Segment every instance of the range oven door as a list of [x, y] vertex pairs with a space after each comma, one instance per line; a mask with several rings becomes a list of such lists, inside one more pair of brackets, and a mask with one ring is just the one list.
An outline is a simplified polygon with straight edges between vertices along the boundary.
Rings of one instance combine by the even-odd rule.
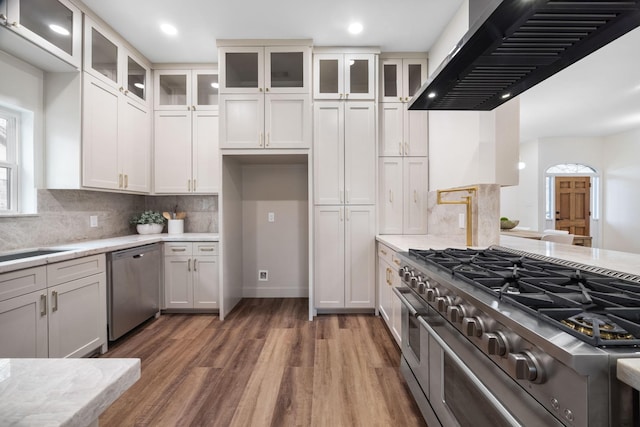
[[564, 425], [523, 389], [443, 318], [432, 316], [419, 319], [420, 324], [429, 337], [429, 402], [443, 426], [480, 427], [525, 426], [560, 426]]
[[428, 346], [429, 342], [427, 332], [421, 327], [418, 316], [427, 315], [429, 308], [427, 304], [418, 298], [407, 288], [398, 287], [393, 289], [401, 302], [401, 322], [402, 354], [427, 398], [429, 389], [428, 384]]

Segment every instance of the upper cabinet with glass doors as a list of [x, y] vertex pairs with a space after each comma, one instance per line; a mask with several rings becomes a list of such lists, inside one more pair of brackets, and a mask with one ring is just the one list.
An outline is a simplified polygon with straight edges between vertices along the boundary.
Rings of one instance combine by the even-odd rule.
[[217, 70], [210, 69], [194, 70], [154, 70], [154, 110], [187, 110], [191, 111], [206, 110], [218, 111], [219, 101], [219, 83]]
[[367, 53], [315, 53], [313, 61], [314, 67], [314, 99], [375, 100], [375, 63], [376, 55]]
[[409, 102], [414, 94], [418, 91], [427, 78], [427, 60], [420, 58], [394, 58], [392, 59], [381, 59], [381, 91], [380, 98], [382, 102]]
[[115, 88], [127, 97], [148, 106], [149, 100], [150, 68], [139, 58], [131, 52], [121, 43], [116, 35], [101, 27], [85, 15], [84, 38], [85, 49], [84, 62], [84, 70], [103, 82]]
[[[11, 30], [45, 50], [51, 53], [76, 68], [80, 69], [82, 54], [81, 50], [82, 42], [82, 18], [81, 11], [68, 0], [0, 0], [0, 25], [4, 25]], [[30, 60], [28, 52], [17, 52], [18, 56], [26, 56], [25, 60], [38, 63]]]
[[275, 93], [308, 93], [311, 81], [310, 76], [310, 56], [311, 52], [309, 46], [270, 46], [260, 47], [231, 46], [220, 48], [219, 52], [220, 70], [225, 70], [221, 73], [220, 92], [224, 94]]

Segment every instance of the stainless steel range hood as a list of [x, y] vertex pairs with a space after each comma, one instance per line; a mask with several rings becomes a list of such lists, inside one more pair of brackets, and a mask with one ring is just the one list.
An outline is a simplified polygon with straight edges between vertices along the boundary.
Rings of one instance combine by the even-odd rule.
[[521, 93], [640, 25], [640, 1], [516, 0], [492, 0], [462, 39], [445, 59], [436, 71], [414, 97], [408, 108], [412, 110], [466, 110], [489, 111]]

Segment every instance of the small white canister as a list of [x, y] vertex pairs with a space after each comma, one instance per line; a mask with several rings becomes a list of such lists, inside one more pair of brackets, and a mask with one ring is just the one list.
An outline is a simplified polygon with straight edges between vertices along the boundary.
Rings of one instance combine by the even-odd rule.
[[184, 232], [184, 220], [182, 219], [169, 219], [168, 222], [168, 234], [183, 234]]

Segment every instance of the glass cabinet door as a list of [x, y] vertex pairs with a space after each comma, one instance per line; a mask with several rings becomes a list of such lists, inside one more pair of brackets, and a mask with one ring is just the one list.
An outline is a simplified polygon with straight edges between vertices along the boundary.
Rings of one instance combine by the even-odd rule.
[[156, 70], [155, 87], [155, 108], [158, 110], [174, 110], [191, 109], [192, 102], [191, 97], [191, 74], [189, 70], [180, 71]]
[[288, 47], [266, 47], [265, 52], [265, 89], [267, 92], [280, 93], [305, 93], [308, 91], [309, 73], [309, 60], [308, 62], [309, 49], [305, 47], [299, 49]]
[[344, 55], [340, 54], [314, 54], [314, 99], [341, 99], [344, 95]]
[[121, 59], [120, 58], [119, 46], [115, 42], [110, 34], [98, 26], [86, 16], [85, 19], [85, 44], [84, 69], [95, 77], [108, 84], [118, 89], [122, 87], [119, 64]]
[[370, 54], [349, 54], [345, 56], [345, 89], [346, 93], [345, 95], [347, 99], [374, 99], [374, 55]]
[[147, 86], [149, 78], [149, 70], [138, 60], [128, 53], [126, 56], [126, 87], [127, 91], [126, 94], [146, 103], [148, 100], [148, 90]]
[[402, 59], [386, 59], [381, 61], [381, 98], [382, 102], [402, 102]]
[[217, 110], [219, 103], [219, 89], [218, 72], [213, 70], [195, 70], [193, 73], [193, 86], [194, 92], [192, 98], [192, 103], [195, 104], [198, 110]]
[[405, 101], [409, 101], [425, 82], [427, 78], [427, 64], [426, 59], [403, 59], [403, 90]]
[[8, 23], [15, 23], [19, 25], [9, 27], [31, 41], [76, 67], [80, 69], [81, 51], [81, 11], [67, 0], [53, 0], [49, 1], [35, 0], [0, 0], [0, 10], [5, 9]]
[[235, 47], [227, 49], [221, 49], [220, 65], [224, 72], [224, 81], [221, 82], [223, 92], [228, 93], [255, 93], [264, 91], [264, 76], [263, 72], [264, 60], [264, 48], [251, 48]]

